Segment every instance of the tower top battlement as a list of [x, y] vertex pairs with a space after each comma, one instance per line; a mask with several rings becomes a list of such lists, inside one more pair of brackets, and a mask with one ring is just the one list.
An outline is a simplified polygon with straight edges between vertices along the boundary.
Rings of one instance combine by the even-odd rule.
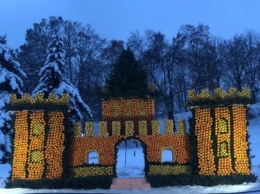
[[16, 94], [11, 94], [10, 97], [10, 101], [8, 109], [11, 110], [59, 110], [66, 110], [68, 109], [69, 101], [69, 94], [64, 94], [60, 97], [59, 97], [52, 93], [46, 98], [43, 93], [38, 94], [33, 97], [29, 96], [31, 95], [27, 93], [18, 98]]
[[242, 91], [238, 91], [236, 88], [232, 87], [227, 91], [224, 90], [219, 88], [216, 88], [213, 93], [210, 93], [207, 89], [201, 90], [201, 92], [196, 94], [195, 90], [190, 90], [188, 94], [188, 105], [192, 107], [195, 106], [218, 106], [223, 105], [225, 106], [233, 104], [248, 104], [252, 102], [250, 89], [248, 88], [243, 88]]

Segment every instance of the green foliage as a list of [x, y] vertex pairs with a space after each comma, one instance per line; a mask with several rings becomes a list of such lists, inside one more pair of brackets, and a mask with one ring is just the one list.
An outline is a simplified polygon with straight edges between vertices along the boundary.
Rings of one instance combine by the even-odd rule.
[[113, 176], [91, 176], [91, 177], [77, 178], [69, 178], [57, 179], [49, 180], [45, 179], [39, 180], [17, 180], [11, 181], [6, 183], [6, 188], [22, 188], [41, 189], [45, 188], [48, 189], [69, 189], [67, 188], [74, 189], [97, 189], [95, 188], [109, 189], [112, 183]]
[[113, 69], [106, 80], [106, 83], [108, 91], [105, 91], [102, 95], [103, 98], [107, 98], [130, 97], [143, 97], [152, 93], [148, 90], [147, 75], [143, 68], [142, 67], [136, 60], [132, 51], [128, 49], [129, 50], [123, 50], [121, 54], [117, 59], [115, 63], [112, 65]]
[[194, 185], [211, 186], [227, 184], [232, 184], [230, 185], [238, 184], [242, 184], [245, 182], [255, 182], [257, 178], [256, 176], [252, 175], [240, 175], [220, 176], [208, 176], [188, 175], [165, 175], [167, 176], [159, 175], [152, 175], [147, 177], [147, 181], [151, 184], [152, 187], [163, 187], [167, 186], [188, 185]]
[[[195, 134], [195, 119], [190, 119], [189, 121], [190, 127], [190, 151], [192, 160], [191, 165], [193, 170], [193, 174], [198, 174], [199, 171], [198, 166], [198, 157], [197, 152], [198, 148], [197, 143], [198, 145], [197, 140]], [[191, 110], [193, 117], [194, 118], [195, 112], [194, 114], [194, 109]]]

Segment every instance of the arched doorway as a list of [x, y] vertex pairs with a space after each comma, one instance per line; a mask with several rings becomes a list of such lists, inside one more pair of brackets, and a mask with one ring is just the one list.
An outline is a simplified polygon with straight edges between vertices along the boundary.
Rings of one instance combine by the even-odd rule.
[[127, 140], [123, 140], [118, 144], [117, 149], [117, 153], [116, 172], [117, 178], [141, 178], [145, 177], [145, 172], [144, 170], [145, 166], [145, 162], [144, 149], [140, 141], [136, 139], [129, 139]]

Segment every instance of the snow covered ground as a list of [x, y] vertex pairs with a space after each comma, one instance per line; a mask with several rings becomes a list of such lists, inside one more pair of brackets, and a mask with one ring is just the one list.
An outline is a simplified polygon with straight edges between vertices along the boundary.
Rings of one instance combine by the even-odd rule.
[[140, 142], [132, 139], [131, 139], [127, 141], [122, 141], [119, 145], [119, 147], [117, 157], [117, 163], [116, 167], [117, 177], [120, 178], [140, 178], [145, 176], [144, 169], [145, 165], [143, 149]]
[[[137, 194], [141, 193], [166, 194], [179, 193], [183, 194], [212, 193], [247, 193], [258, 190], [258, 192], [253, 193], [260, 193], [260, 127], [260, 116], [258, 116], [260, 109], [260, 104], [252, 106], [251, 112], [255, 117], [249, 121], [249, 125], [248, 128], [250, 136], [249, 140], [251, 143], [250, 147], [251, 149], [251, 156], [255, 156], [252, 159], [252, 172], [259, 177], [256, 183], [247, 183], [240, 185], [221, 185], [212, 187], [194, 186], [181, 186], [169, 187], [146, 189], [136, 189], [132, 190], [128, 189], [112, 190], [94, 189], [96, 190], [72, 190], [68, 189], [60, 190], [48, 190], [44, 189], [40, 190], [24, 189], [19, 188], [13, 189], [4, 189], [5, 185], [4, 181], [8, 175], [11, 169], [10, 165], [0, 165], [0, 194], [12, 194], [35, 193], [133, 193]], [[131, 140], [127, 142], [127, 149], [125, 149], [125, 142], [121, 142], [119, 145], [119, 149], [117, 159], [118, 163], [116, 168], [118, 177], [124, 178], [129, 177], [144, 177], [143, 167], [144, 169], [144, 158], [142, 148], [140, 142], [135, 142]], [[178, 119], [190, 117], [190, 113], [182, 114], [176, 116]], [[163, 129], [163, 123], [161, 122], [162, 127]]]

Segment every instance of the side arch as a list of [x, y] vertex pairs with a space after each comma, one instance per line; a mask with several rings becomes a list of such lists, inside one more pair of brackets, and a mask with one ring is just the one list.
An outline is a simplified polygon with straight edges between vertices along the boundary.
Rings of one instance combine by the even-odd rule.
[[174, 163], [175, 161], [174, 153], [173, 149], [169, 148], [164, 148], [163, 150], [162, 148], [161, 157], [161, 161], [162, 163], [169, 162]]
[[86, 156], [86, 163], [89, 164], [99, 164], [99, 153], [97, 151], [93, 150], [94, 151], [89, 151]]

